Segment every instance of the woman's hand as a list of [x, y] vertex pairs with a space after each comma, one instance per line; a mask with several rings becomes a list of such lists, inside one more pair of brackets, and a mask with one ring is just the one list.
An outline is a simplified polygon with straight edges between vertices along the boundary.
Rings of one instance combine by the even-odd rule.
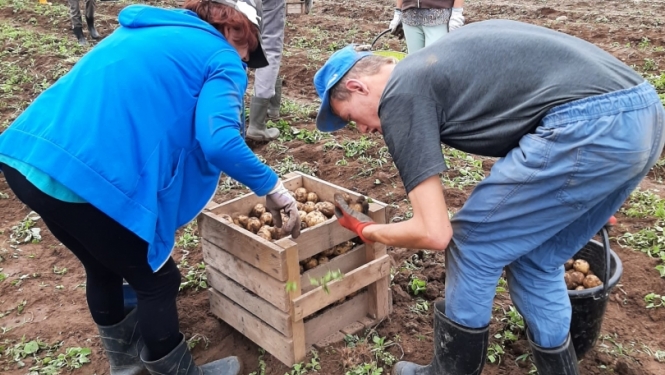
[[[283, 185], [280, 179], [275, 186], [266, 196], [266, 207], [272, 215], [276, 227], [281, 229], [283, 233], [290, 233], [295, 240], [300, 234], [300, 218], [295, 199]], [[286, 224], [282, 222], [281, 210], [284, 210], [285, 214], [290, 218]]]

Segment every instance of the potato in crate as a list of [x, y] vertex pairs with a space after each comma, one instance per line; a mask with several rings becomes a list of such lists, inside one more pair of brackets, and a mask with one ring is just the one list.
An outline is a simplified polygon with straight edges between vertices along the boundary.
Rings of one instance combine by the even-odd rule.
[[[354, 243], [355, 234], [339, 225], [334, 215], [333, 194], [341, 191], [358, 210], [365, 209], [370, 217], [378, 223], [386, 223], [386, 204], [374, 201], [368, 202], [359, 194], [310, 176], [293, 172], [284, 178], [284, 184], [296, 197], [304, 224], [300, 235], [296, 240], [290, 236], [281, 238], [264, 210], [265, 198], [251, 193], [220, 204], [209, 204], [198, 220], [209, 283], [211, 310], [215, 315], [256, 343], [289, 367], [302, 361], [311, 347], [328, 344], [342, 339], [345, 333], [354, 333], [386, 317], [392, 308], [389, 281], [391, 264], [385, 245]], [[335, 278], [338, 269], [343, 276]]]

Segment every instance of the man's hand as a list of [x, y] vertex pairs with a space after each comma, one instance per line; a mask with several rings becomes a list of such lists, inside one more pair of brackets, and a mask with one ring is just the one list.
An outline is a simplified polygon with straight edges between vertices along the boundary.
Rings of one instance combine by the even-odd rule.
[[[295, 199], [283, 185], [280, 179], [275, 186], [266, 196], [266, 208], [272, 215], [276, 227], [281, 229], [283, 233], [290, 233], [295, 240], [300, 234], [300, 218]], [[282, 209], [289, 218], [288, 222], [283, 225], [281, 213]]]
[[465, 21], [463, 14], [463, 8], [452, 8], [452, 12], [449, 21], [448, 25], [449, 27], [449, 32], [451, 32], [463, 26]]
[[404, 32], [402, 30], [402, 13], [401, 9], [395, 9], [394, 12], [394, 16], [392, 20], [389, 25], [392, 34], [398, 36], [400, 32]]
[[373, 243], [363, 236], [362, 231], [364, 228], [370, 225], [375, 224], [370, 217], [360, 212], [351, 209], [341, 194], [335, 192], [334, 196], [335, 214], [339, 222], [343, 227], [352, 231], [357, 234], [364, 243]]

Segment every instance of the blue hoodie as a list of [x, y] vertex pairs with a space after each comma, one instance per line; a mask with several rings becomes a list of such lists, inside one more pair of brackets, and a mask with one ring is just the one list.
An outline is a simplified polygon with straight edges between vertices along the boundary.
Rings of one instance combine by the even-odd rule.
[[215, 192], [221, 171], [243, 184], [260, 196], [267, 194], [277, 182], [278, 176], [257, 158], [244, 141], [243, 98], [247, 85], [246, 67], [237, 52], [216, 29], [188, 10], [170, 10], [132, 4], [119, 13], [120, 27], [91, 50], [69, 72], [41, 94], [0, 136], [0, 153], [39, 169], [146, 241], [148, 245], [148, 261], [153, 270], [159, 269], [169, 257], [174, 243], [176, 229], [195, 218]]

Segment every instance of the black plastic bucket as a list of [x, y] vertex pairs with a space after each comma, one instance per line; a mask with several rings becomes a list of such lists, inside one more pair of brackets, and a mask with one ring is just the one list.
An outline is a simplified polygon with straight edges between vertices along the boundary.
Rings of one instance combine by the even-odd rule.
[[599, 336], [610, 293], [620, 280], [623, 270], [622, 264], [618, 256], [610, 249], [608, 232], [604, 227], [600, 233], [603, 243], [592, 240], [574, 256], [574, 259], [583, 259], [589, 262], [591, 270], [599, 277], [603, 284], [593, 288], [582, 290], [569, 290], [568, 293], [572, 307], [572, 316], [570, 330], [572, 340], [578, 359], [587, 353], [595, 344]]

